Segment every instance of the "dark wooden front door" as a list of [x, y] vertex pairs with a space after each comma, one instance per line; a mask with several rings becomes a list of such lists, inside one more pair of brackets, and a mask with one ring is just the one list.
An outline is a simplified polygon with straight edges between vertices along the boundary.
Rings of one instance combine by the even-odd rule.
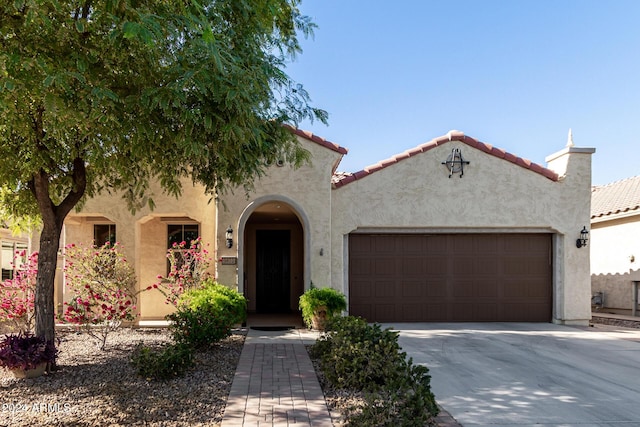
[[256, 234], [257, 276], [257, 298], [256, 305], [257, 311], [263, 313], [286, 312], [290, 311], [290, 230], [257, 230]]

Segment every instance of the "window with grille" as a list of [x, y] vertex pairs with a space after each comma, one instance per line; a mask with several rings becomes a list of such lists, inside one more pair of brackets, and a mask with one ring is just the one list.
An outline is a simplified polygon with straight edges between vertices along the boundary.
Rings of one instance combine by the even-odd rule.
[[[176, 245], [180, 246], [183, 241], [185, 244], [183, 249], [178, 249], [179, 252], [191, 248], [192, 242], [199, 237], [199, 224], [168, 224], [168, 231], [167, 248], [172, 249]], [[167, 276], [171, 270], [171, 264], [169, 260], [167, 260]], [[176, 256], [178, 263], [180, 262], [181, 258], [180, 256]]]
[[109, 243], [112, 247], [116, 242], [116, 224], [94, 224], [94, 242], [95, 246], [100, 247], [107, 243]]
[[27, 243], [11, 241], [2, 241], [0, 256], [1, 268], [1, 275], [2, 281], [15, 278], [15, 271], [21, 268], [23, 263], [26, 262], [27, 252], [28, 247]]

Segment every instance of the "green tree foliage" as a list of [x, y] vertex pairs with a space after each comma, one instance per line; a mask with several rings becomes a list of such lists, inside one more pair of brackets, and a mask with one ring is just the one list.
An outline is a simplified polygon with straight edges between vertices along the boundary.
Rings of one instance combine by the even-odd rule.
[[315, 25], [298, 11], [299, 0], [164, 0], [10, 0], [0, 4], [0, 159], [0, 201], [9, 216], [39, 216], [43, 223], [36, 293], [36, 334], [54, 340], [53, 284], [59, 240], [64, 217], [86, 197], [105, 191], [121, 193], [132, 210], [154, 203], [149, 192], [150, 181], [157, 180], [168, 194], [180, 195], [182, 179], [190, 177], [213, 195], [230, 186], [248, 185], [263, 172], [265, 163], [282, 157], [297, 165], [308, 157], [284, 124], [295, 125], [305, 118], [326, 121], [326, 113], [311, 106], [307, 92], [284, 73], [285, 64], [300, 52], [298, 34], [310, 35]]

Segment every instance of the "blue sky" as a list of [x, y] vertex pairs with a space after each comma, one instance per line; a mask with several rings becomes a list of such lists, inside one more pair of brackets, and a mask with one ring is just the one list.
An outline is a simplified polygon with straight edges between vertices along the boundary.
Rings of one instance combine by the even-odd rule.
[[315, 105], [329, 112], [329, 125], [305, 122], [298, 126], [349, 149], [339, 170], [354, 172], [454, 129], [542, 165], [546, 156], [564, 148], [571, 127], [576, 147], [596, 147], [593, 159], [593, 185], [600, 185], [640, 174], [640, 0], [400, 0], [391, 2], [378, 0], [303, 0], [300, 9], [318, 25], [314, 38], [302, 41], [304, 51], [287, 69], [288, 74], [307, 89]]

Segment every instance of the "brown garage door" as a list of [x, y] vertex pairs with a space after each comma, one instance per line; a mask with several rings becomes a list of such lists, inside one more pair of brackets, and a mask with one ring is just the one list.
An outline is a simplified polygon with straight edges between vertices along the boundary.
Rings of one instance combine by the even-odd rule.
[[363, 317], [372, 322], [459, 321], [510, 321], [547, 322], [551, 320], [552, 289], [551, 270], [551, 234], [465, 234], [397, 235], [351, 234], [349, 240], [349, 314]]

